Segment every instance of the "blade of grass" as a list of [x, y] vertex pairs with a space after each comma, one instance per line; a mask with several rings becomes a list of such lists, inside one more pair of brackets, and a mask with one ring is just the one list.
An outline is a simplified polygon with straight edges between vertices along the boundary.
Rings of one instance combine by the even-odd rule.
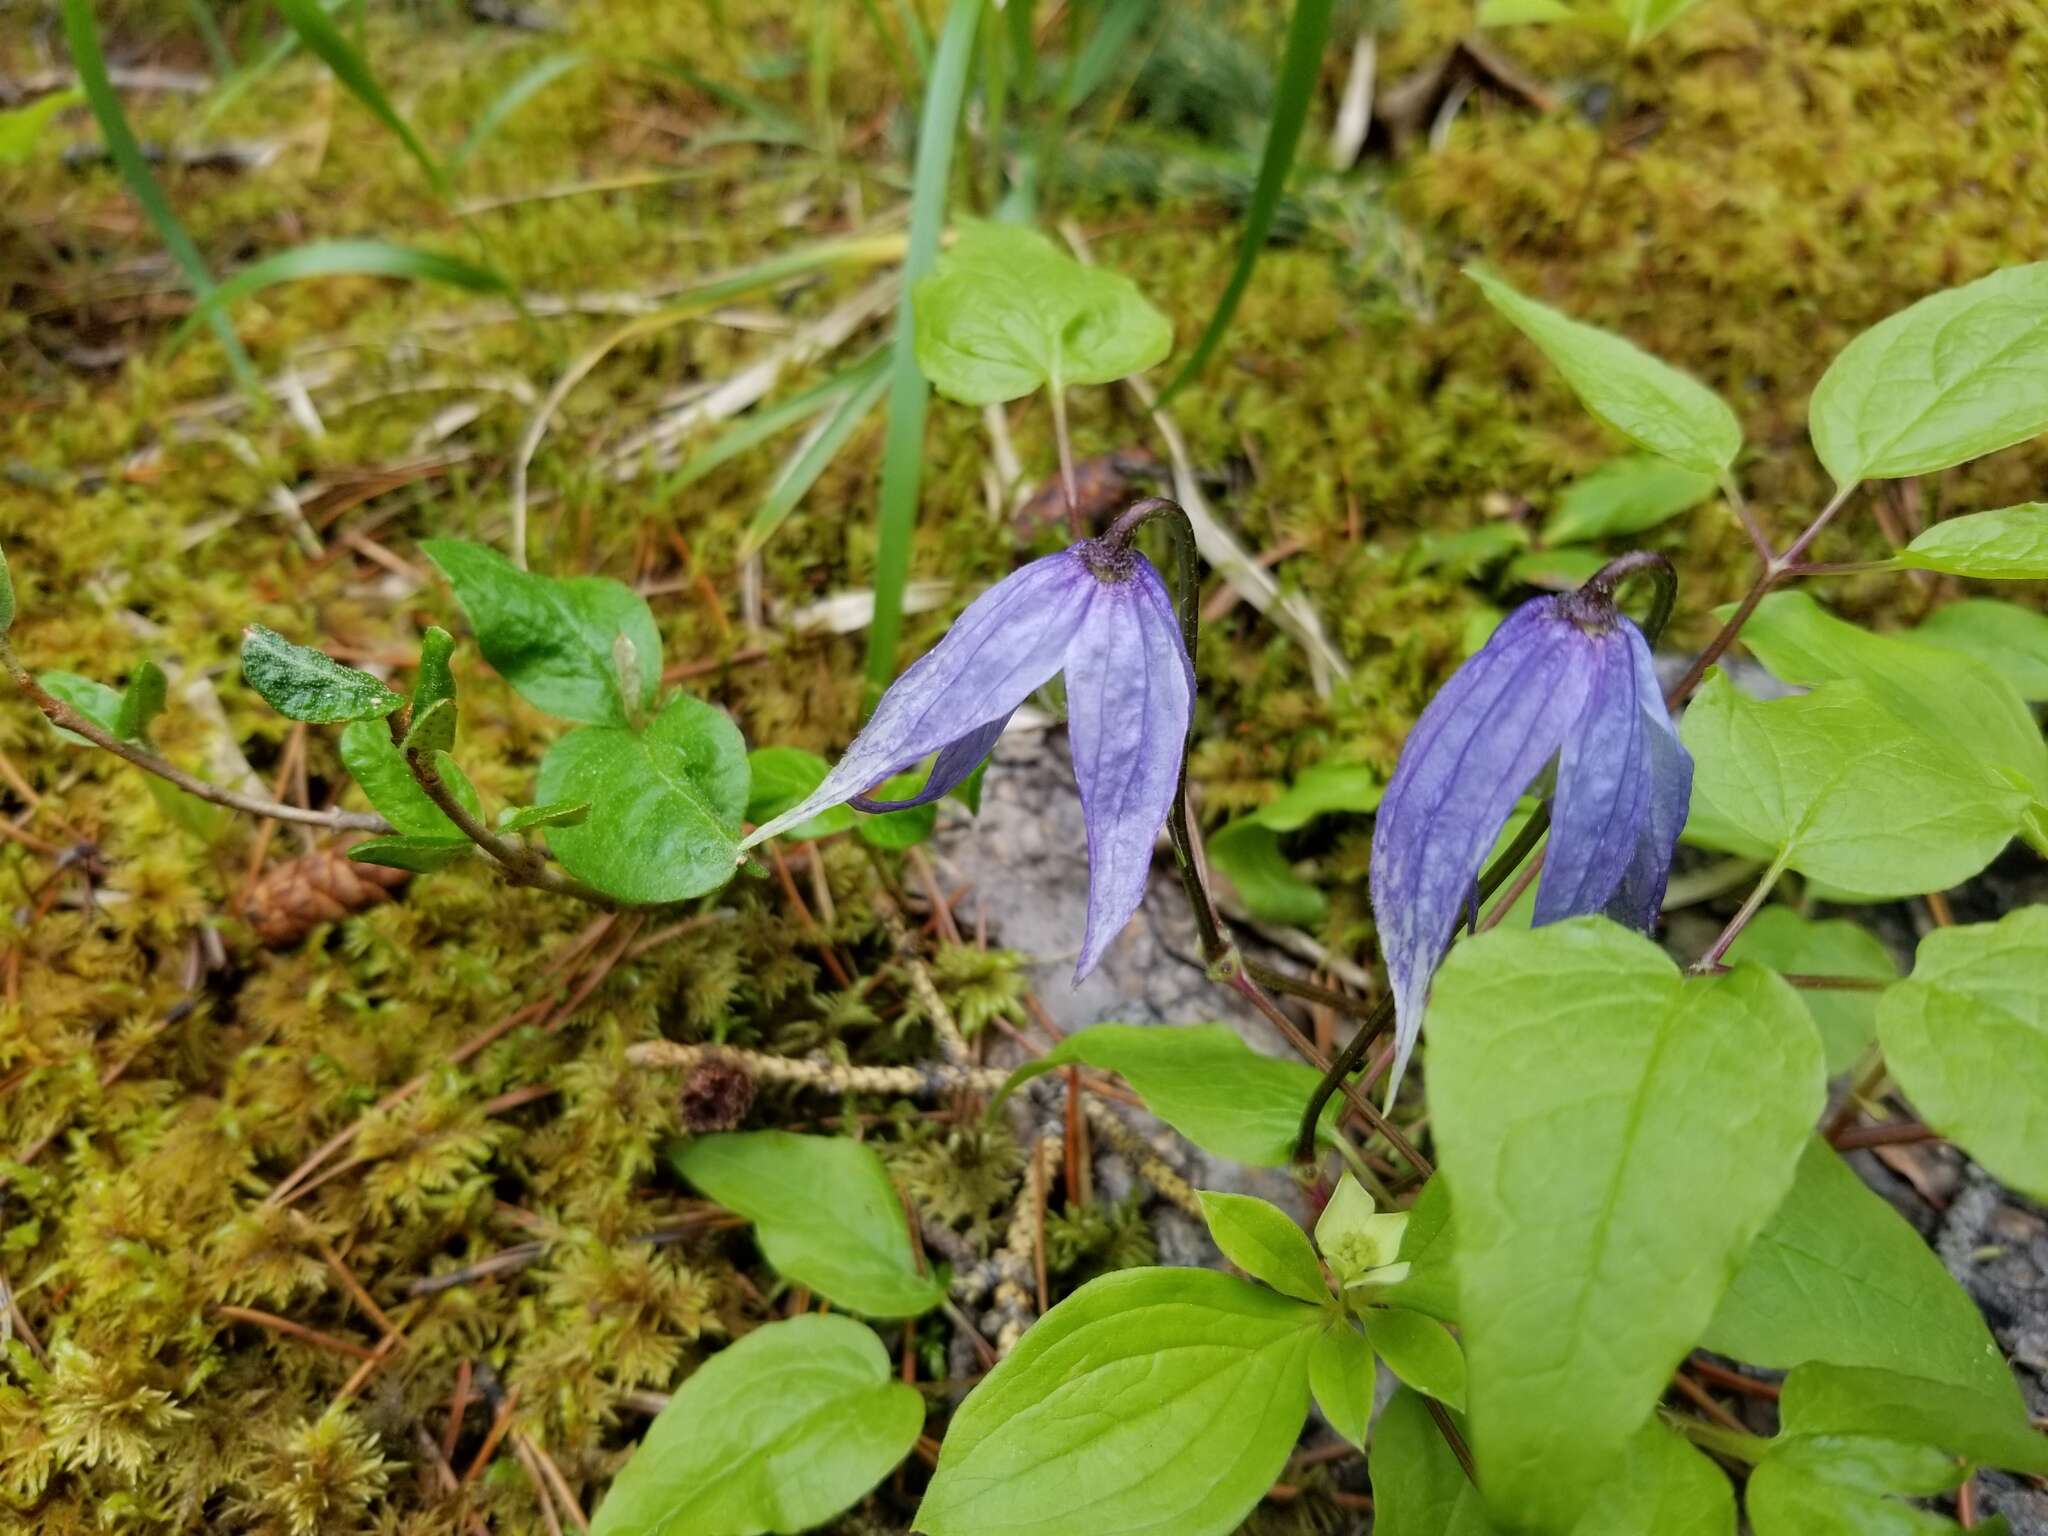
[[[150, 168], [129, 125], [110, 80], [90, 0], [63, 0], [63, 23], [80, 86], [97, 121], [115, 167], [153, 225], [202, 306], [215, 287], [205, 260], [177, 217]], [[258, 376], [227, 316], [216, 310], [209, 319], [238, 383], [252, 390], [258, 387]]]
[[932, 67], [932, 47], [929, 31], [919, 10], [907, 0], [894, 0], [895, 8], [921, 79], [929, 77]]
[[397, 137], [423, 170], [444, 202], [452, 200], [452, 189], [444, 169], [390, 102], [360, 53], [350, 44], [317, 0], [272, 0], [305, 47], [319, 57], [342, 84]]
[[566, 51], [543, 58], [509, 84], [489, 105], [479, 117], [464, 140], [450, 156], [447, 163], [448, 174], [453, 177], [512, 115], [551, 83], [590, 60], [586, 54]]
[[[299, 49], [298, 35], [288, 29], [282, 37], [276, 39], [247, 66], [223, 81], [201, 114], [200, 127], [205, 128], [245, 93], [270, 74]], [[250, 7], [245, 16], [243, 35], [246, 46], [249, 28], [263, 15], [261, 7]], [[344, 0], [318, 0], [322, 10], [330, 13], [339, 8]]]
[[1154, 13], [1157, 0], [1113, 0], [1112, 4], [1068, 70], [1059, 96], [1062, 112], [1069, 112], [1103, 84], [1119, 61], [1123, 59], [1141, 27]]
[[918, 502], [929, 386], [914, 357], [913, 287], [935, 264], [948, 201], [955, 135], [971, 65], [982, 0], [951, 0], [921, 109], [914, 166], [910, 231], [889, 379], [888, 413], [882, 464], [875, 579], [875, 613], [869, 636], [866, 670], [871, 702], [893, 677]]
[[646, 58], [638, 61], [650, 68], [673, 76], [731, 109], [757, 121], [761, 128], [780, 141], [800, 145], [809, 143], [809, 135], [801, 124], [773, 104], [730, 85], [707, 76], [684, 63], [662, 59]]
[[877, 0], [860, 0], [863, 9], [890, 59], [900, 85], [907, 94], [917, 89], [921, 82], [921, 71], [914, 67], [911, 60], [881, 14]]
[[779, 402], [762, 406], [732, 425], [655, 484], [652, 497], [659, 504], [737, 456], [765, 442], [799, 422], [825, 414], [869, 380], [884, 375], [887, 354], [878, 350], [869, 358]]
[[212, 14], [208, 0], [185, 0], [185, 7], [218, 75], [224, 79], [235, 71], [237, 63], [233, 53]]
[[435, 252], [418, 250], [374, 240], [341, 240], [305, 244], [257, 261], [213, 287], [170, 339], [169, 350], [174, 352], [188, 340], [194, 328], [250, 294], [272, 285], [326, 276], [377, 276], [436, 282], [476, 292], [505, 292], [506, 284], [496, 272]]
[[1296, 0], [1289, 27], [1273, 110], [1256, 185], [1245, 218], [1243, 241], [1229, 283], [1194, 350], [1163, 390], [1159, 400], [1163, 406], [1208, 363], [1232, 321], [1272, 227], [1312, 103], [1330, 30], [1333, 0]]
[[766, 498], [743, 536], [738, 558], [744, 559], [759, 551], [782, 525], [881, 398], [889, 383], [888, 373], [879, 368], [848, 395], [829, 416], [823, 417], [777, 474]]

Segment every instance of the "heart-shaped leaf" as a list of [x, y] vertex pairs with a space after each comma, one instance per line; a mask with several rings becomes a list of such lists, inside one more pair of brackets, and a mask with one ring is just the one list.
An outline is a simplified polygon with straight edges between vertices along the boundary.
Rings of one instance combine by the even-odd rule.
[[1084, 1285], [1032, 1326], [1016, 1349], [975, 1387], [955, 1415], [913, 1529], [931, 1536], [1042, 1536], [1049, 1531], [1083, 1529], [1104, 1536], [1141, 1532], [1220, 1536], [1235, 1530], [1276, 1478], [1299, 1436], [1307, 1405], [1309, 1351], [1328, 1313], [1229, 1276], [1198, 1269], [1143, 1268], [1112, 1273]]
[[711, 1135], [698, 1138], [677, 1152], [674, 1163], [683, 1176], [718, 1203], [750, 1220], [763, 1255], [778, 1272], [848, 1310], [879, 1318], [916, 1316], [938, 1304], [944, 1291], [934, 1278], [918, 1272], [900, 1199], [873, 1147], [848, 1139], [773, 1131]]
[[2010, 268], [1923, 299], [1860, 334], [1837, 355], [1815, 388], [1809, 404], [1809, 426], [1817, 455], [1840, 486], [1868, 478], [1901, 478], [1939, 471], [2048, 431], [2048, 262]]
[[1826, 1091], [1819, 1040], [1792, 990], [1774, 974], [1746, 965], [1720, 977], [1687, 979], [1654, 943], [1603, 919], [1581, 919], [1523, 932], [1498, 929], [1456, 946], [1439, 974], [1425, 1027], [1430, 1098], [1442, 1166], [1456, 1196], [1453, 1260], [1467, 1358], [1473, 1445], [1489, 1506], [1535, 1531], [1565, 1536], [1619, 1469], [1677, 1365], [1709, 1322], [1739, 1258], [1782, 1200]]
[[[593, 725], [630, 727], [653, 705], [661, 671], [661, 641], [647, 602], [621, 583], [600, 577], [548, 578], [524, 572], [494, 550], [465, 540], [424, 540], [421, 547], [450, 582], [471, 623], [484, 656], [530, 704], [553, 715]], [[631, 649], [634, 677], [629, 690], [618, 669], [621, 637]]]
[[857, 1501], [906, 1455], [923, 1427], [924, 1403], [915, 1389], [895, 1379], [889, 1354], [871, 1329], [846, 1317], [807, 1314], [760, 1327], [697, 1366], [652, 1423], [630, 1461], [614, 1481], [590, 1524], [591, 1536], [753, 1536], [804, 1531], [822, 1524]]
[[737, 728], [721, 710], [687, 695], [677, 695], [641, 733], [598, 725], [569, 732], [551, 747], [540, 766], [537, 794], [540, 801], [590, 805], [590, 815], [581, 824], [556, 826], [549, 839], [552, 851], [571, 874], [624, 901], [650, 904], [680, 901], [719, 888], [733, 876], [748, 785], [745, 745]]
[[404, 704], [405, 699], [368, 674], [342, 664], [316, 650], [295, 644], [262, 625], [249, 625], [244, 632], [241, 661], [244, 678], [274, 708], [292, 720], [314, 723], [332, 723], [383, 718]]
[[1879, 1001], [1877, 1024], [1887, 1063], [1905, 1094], [1928, 1122], [1952, 1137], [1999, 1178], [2039, 1199], [2048, 1199], [2048, 983], [2048, 905], [2017, 909], [1996, 923], [1934, 929], [1920, 941], [1912, 976], [1888, 989]]
[[1040, 388], [1113, 382], [1159, 363], [1172, 347], [1172, 327], [1125, 276], [1079, 263], [1039, 233], [1015, 224], [968, 224], [940, 258], [936, 270], [916, 283], [913, 292], [917, 365], [939, 392], [965, 404], [982, 405], [1017, 399]]

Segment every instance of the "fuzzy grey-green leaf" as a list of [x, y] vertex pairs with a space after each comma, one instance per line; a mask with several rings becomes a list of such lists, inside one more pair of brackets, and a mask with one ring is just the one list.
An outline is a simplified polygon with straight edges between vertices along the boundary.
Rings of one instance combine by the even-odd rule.
[[251, 686], [281, 713], [294, 720], [311, 723], [336, 723], [385, 717], [404, 704], [405, 699], [368, 674], [346, 666], [316, 650], [296, 644], [262, 625], [247, 626], [241, 650], [242, 673]]

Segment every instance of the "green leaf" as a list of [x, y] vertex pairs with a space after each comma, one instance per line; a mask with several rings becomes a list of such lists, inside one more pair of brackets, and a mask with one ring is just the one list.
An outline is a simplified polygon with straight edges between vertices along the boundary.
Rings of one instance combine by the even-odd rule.
[[1870, 478], [1900, 478], [1939, 471], [2030, 438], [2048, 429], [2048, 262], [2003, 269], [1974, 282], [1929, 296], [1859, 335], [1834, 359], [1815, 388], [1809, 404], [1809, 426], [1816, 453], [1839, 486]]
[[1477, 13], [1477, 24], [1483, 28], [1538, 24], [1577, 24], [1582, 19], [1578, 12], [1560, 0], [1481, 0]]
[[766, 1324], [716, 1353], [689, 1373], [611, 1486], [591, 1521], [590, 1536], [748, 1536], [809, 1530], [851, 1506], [908, 1453], [923, 1427], [924, 1405], [917, 1390], [894, 1379], [890, 1355], [870, 1328], [844, 1316], [807, 1315]]
[[1078, 262], [1038, 232], [1016, 225], [966, 223], [935, 269], [916, 284], [914, 299], [917, 364], [940, 394], [969, 405], [982, 405], [1014, 400], [1043, 387], [1058, 391], [1071, 385], [1109, 383], [1157, 364], [1172, 347], [1172, 327], [1125, 276]]
[[445, 201], [453, 192], [442, 168], [408, 124], [393, 107], [367, 65], [316, 0], [275, 0], [276, 6], [306, 48], [322, 60], [341, 84], [394, 134], [427, 175], [434, 188]]
[[1973, 598], [1945, 604], [1900, 638], [1968, 655], [2001, 674], [2028, 703], [2048, 702], [2048, 615], [2015, 603], [1993, 599]]
[[1727, 1477], [1703, 1454], [1653, 1418], [1630, 1441], [1624, 1471], [1587, 1512], [1572, 1536], [1736, 1536], [1735, 1495]]
[[154, 774], [143, 774], [145, 786], [161, 812], [178, 827], [203, 841], [210, 841], [222, 831], [230, 816], [227, 810], [176, 787]]
[[[1442, 1168], [1456, 1192], [1457, 1240], [1453, 1256], [1470, 1381], [1473, 1447], [1490, 1506], [1539, 1532], [1567, 1533], [1623, 1463], [1628, 1445], [1710, 1318], [1742, 1253], [1782, 1200], [1826, 1091], [1820, 1043], [1790, 987], [1769, 972], [1745, 965], [1719, 977], [1688, 979], [1650, 940], [1594, 917], [1523, 932], [1498, 929], [1456, 946], [1438, 975], [1427, 1023], [1429, 1088]], [[1560, 1412], [1559, 1390], [1569, 1383], [1570, 1413]]]
[[85, 93], [77, 87], [51, 92], [24, 106], [0, 112], [0, 166], [18, 166], [24, 164], [35, 149], [52, 119], [60, 112], [85, 101]]
[[375, 240], [359, 239], [312, 242], [278, 252], [239, 270], [206, 293], [172, 335], [168, 348], [173, 352], [183, 346], [199, 323], [207, 322], [251, 294], [273, 286], [323, 277], [350, 276], [386, 277], [436, 283], [475, 293], [500, 293], [510, 291], [506, 280], [494, 271], [456, 257]]
[[1506, 573], [1509, 580], [1556, 592], [1570, 592], [1581, 586], [1606, 564], [1606, 558], [1597, 551], [1579, 546], [1559, 549], [1540, 549], [1527, 552], [1509, 563]]
[[[764, 824], [806, 798], [825, 778], [830, 768], [822, 757], [797, 747], [762, 747], [748, 754], [751, 777], [746, 819], [756, 825]], [[859, 816], [850, 806], [840, 805], [827, 810], [783, 834], [792, 842], [826, 837], [853, 828]]]
[[1912, 1377], [1883, 1369], [1808, 1364], [1793, 1371], [1784, 1382], [1780, 1406], [1782, 1433], [1786, 1436], [1823, 1435], [1868, 1435], [1937, 1447], [1953, 1456], [2036, 1476], [2048, 1475], [2048, 1437], [2034, 1430], [2016, 1396], [2002, 1402], [1966, 1387]]
[[1406, 1388], [1396, 1392], [1380, 1415], [1369, 1463], [1374, 1509], [1373, 1536], [1506, 1536], [1503, 1528], [1494, 1524], [1478, 1491], [1468, 1479], [1432, 1419], [1424, 1397]]
[[1832, 886], [1868, 897], [1902, 896], [1955, 886], [1983, 869], [2009, 841], [2030, 799], [2027, 790], [1999, 781], [1948, 743], [1901, 722], [1862, 682], [1827, 682], [1806, 696], [1759, 702], [1744, 697], [1716, 669], [1684, 713], [1680, 736], [1694, 759], [1693, 816], [1719, 829], [1715, 844], [1744, 855], [1775, 860]]
[[411, 715], [416, 720], [443, 701], [456, 699], [457, 689], [450, 665], [456, 642], [448, 630], [430, 625], [422, 635], [420, 659], [411, 702]]
[[1748, 1251], [1701, 1342], [1706, 1348], [1764, 1368], [1789, 1369], [1815, 1361], [1847, 1366], [1878, 1367], [1965, 1387], [2019, 1415], [2024, 1412], [2017, 1387], [1977, 1308], [1918, 1234], [1823, 1142], [1815, 1137], [1805, 1146], [1791, 1190]]
[[1299, 1435], [1307, 1406], [1308, 1353], [1327, 1313], [1234, 1278], [1202, 1269], [1143, 1268], [1108, 1274], [1081, 1287], [1026, 1332], [1019, 1346], [976, 1386], [954, 1416], [913, 1529], [931, 1536], [1042, 1536], [1048, 1531], [1082, 1529], [1105, 1536], [1138, 1531], [1215, 1536], [1234, 1531], [1278, 1476]]
[[152, 660], [144, 660], [137, 665], [120, 697], [120, 703], [111, 729], [114, 735], [125, 741], [140, 741], [145, 738], [148, 727], [165, 710], [167, 698], [167, 677], [159, 665]]
[[745, 745], [738, 729], [722, 710], [688, 695], [678, 694], [641, 733], [594, 725], [570, 732], [555, 743], [542, 760], [536, 794], [542, 802], [588, 803], [593, 809], [583, 824], [559, 826], [550, 837], [551, 850], [569, 872], [626, 902], [673, 903], [720, 888], [733, 876], [748, 785]]
[[1444, 1322], [1456, 1324], [1459, 1314], [1451, 1232], [1451, 1208], [1447, 1182], [1440, 1172], [1427, 1181], [1407, 1214], [1409, 1219], [1401, 1239], [1398, 1261], [1407, 1266], [1407, 1274], [1379, 1298], [1391, 1304], [1418, 1311]]
[[1262, 920], [1308, 927], [1319, 923], [1327, 912], [1327, 900], [1315, 886], [1295, 876], [1280, 850], [1279, 833], [1297, 830], [1322, 814], [1338, 812], [1367, 813], [1378, 807], [1384, 786], [1377, 773], [1362, 764], [1326, 763], [1307, 770], [1281, 797], [1213, 833], [1206, 848], [1211, 860], [1229, 879], [1253, 916]]
[[1920, 941], [1912, 975], [1883, 993], [1877, 1011], [1878, 1032], [1891, 1073], [1920, 1114], [2003, 1181], [2039, 1199], [2048, 1199], [2048, 1040], [2048, 905], [2016, 909], [1996, 923], [1935, 929]]
[[1613, 460], [1566, 488], [1542, 535], [1547, 544], [1567, 544], [1642, 532], [1704, 502], [1715, 493], [1716, 478], [1656, 456], [1633, 455]]
[[[343, 764], [376, 809], [405, 839], [468, 840], [421, 788], [382, 720], [356, 720], [343, 729], [338, 746]], [[482, 818], [481, 802], [471, 782], [452, 759], [444, 759], [436, 764], [449, 791], [472, 816]]]
[[674, 1154], [678, 1171], [713, 1200], [752, 1221], [761, 1253], [780, 1274], [845, 1309], [880, 1318], [914, 1317], [937, 1305], [945, 1293], [935, 1278], [918, 1272], [901, 1202], [874, 1148], [849, 1139], [770, 1131], [700, 1136]]
[[507, 833], [522, 833], [549, 827], [570, 827], [582, 825], [588, 818], [591, 809], [588, 802], [552, 802], [547, 804], [516, 809], [507, 807], [499, 822], [498, 830]]
[[1229, 281], [1194, 349], [1160, 394], [1162, 408], [1205, 367], [1220, 344], [1251, 281], [1257, 263], [1270, 238], [1284, 198], [1302, 134], [1319, 93], [1324, 57], [1331, 29], [1335, 0], [1294, 0], [1282, 61], [1277, 75], [1257, 179], [1242, 217], [1242, 238]]
[[474, 845], [465, 837], [458, 835], [453, 838], [415, 835], [396, 835], [367, 838], [348, 848], [349, 857], [358, 861], [422, 873], [436, 872], [460, 861], [476, 851]]
[[400, 748], [403, 752], [444, 753], [450, 751], [455, 744], [458, 706], [453, 698], [444, 698], [437, 701], [423, 713], [414, 713], [408, 725]]
[[[1866, 926], [1846, 920], [1815, 921], [1804, 917], [1790, 907], [1774, 904], [1762, 908], [1741, 932], [1726, 954], [1729, 963], [1752, 962], [1780, 972], [1892, 981], [1898, 970], [1889, 950]], [[1820, 1033], [1830, 1075], [1846, 1071], [1875, 1036], [1876, 992], [1801, 988], [1797, 993]]]
[[1621, 337], [1570, 318], [1515, 291], [1496, 276], [1477, 268], [1465, 269], [1495, 307], [1536, 345], [1562, 374], [1590, 412], [1637, 445], [1698, 473], [1716, 477], [1731, 464], [1741, 445], [1741, 429], [1732, 411], [1718, 396], [1690, 376], [1649, 355]]
[[1920, 533], [1896, 559], [1899, 565], [1978, 579], [2015, 580], [2048, 580], [2048, 504], [2038, 502], [1948, 519]]
[[1456, 1340], [1441, 1323], [1419, 1312], [1397, 1307], [1367, 1307], [1361, 1315], [1370, 1345], [1404, 1384], [1462, 1411], [1466, 1404], [1467, 1375], [1464, 1354]]
[[[547, 578], [523, 572], [494, 550], [461, 540], [426, 540], [420, 546], [450, 582], [471, 623], [484, 656], [530, 704], [550, 714], [592, 725], [629, 727], [653, 705], [659, 683], [661, 640], [648, 604], [623, 584], [601, 577]], [[633, 698], [623, 696], [614, 655], [621, 635], [633, 646], [641, 684]]]
[[[119, 735], [116, 729], [121, 709], [121, 691], [75, 673], [54, 669], [38, 675], [38, 684], [46, 691], [110, 734]], [[88, 746], [93, 745], [87, 738], [67, 729], [53, 726], [57, 736], [71, 744]]]
[[1367, 1436], [1375, 1389], [1376, 1368], [1371, 1347], [1348, 1319], [1340, 1317], [1328, 1321], [1311, 1345], [1308, 1363], [1310, 1388], [1319, 1407], [1334, 1430], [1347, 1442], [1363, 1450]]
[[1208, 1230], [1225, 1258], [1246, 1274], [1282, 1293], [1313, 1305], [1328, 1302], [1330, 1294], [1314, 1249], [1303, 1231], [1290, 1216], [1268, 1202], [1251, 1196], [1205, 1190], [1198, 1193]]
[[857, 383], [819, 421], [773, 478], [761, 504], [743, 535], [737, 558], [744, 560], [767, 544], [878, 404], [888, 387], [889, 377], [879, 353]]
[[[1019, 1067], [1002, 1086], [990, 1112], [1025, 1081], [1061, 1066], [1078, 1063], [1116, 1072], [1143, 1098], [1149, 1110], [1210, 1154], [1255, 1166], [1284, 1167], [1292, 1164], [1294, 1141], [1306, 1103], [1319, 1078], [1304, 1063], [1256, 1054], [1230, 1027], [1219, 1023], [1179, 1026], [1110, 1024], [1097, 1024], [1073, 1033], [1044, 1055]], [[1334, 1120], [1335, 1101], [1326, 1113]]]
[[1892, 1495], [1931, 1495], [1949, 1490], [1962, 1481], [1966, 1469], [1933, 1449], [1874, 1437], [1779, 1436], [1752, 1474], [1746, 1492], [1745, 1506], [1757, 1536], [1937, 1536], [1962, 1529], [1948, 1519], [1911, 1507]]
[[245, 628], [240, 659], [245, 680], [274, 708], [292, 720], [314, 723], [329, 723], [383, 718], [402, 706], [406, 700], [370, 675], [336, 661], [316, 650], [292, 643], [274, 631], [253, 623]]
[[1788, 682], [1809, 686], [1841, 678], [1862, 682], [1888, 710], [1963, 755], [1970, 755], [1998, 777], [2015, 772], [2035, 787], [2036, 798], [2048, 797], [2048, 744], [2023, 701], [1994, 670], [1951, 652], [1931, 651], [1906, 639], [1876, 634], [1829, 614], [1806, 592], [1774, 592], [1759, 605], [1742, 632], [1742, 640], [1775, 675]]

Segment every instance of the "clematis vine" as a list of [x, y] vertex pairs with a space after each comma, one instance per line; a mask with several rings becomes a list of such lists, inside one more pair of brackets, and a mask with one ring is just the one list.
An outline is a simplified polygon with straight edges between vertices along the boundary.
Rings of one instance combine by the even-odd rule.
[[1615, 607], [1614, 592], [1621, 579], [1639, 572], [1659, 577], [1660, 615], [1669, 609], [1669, 565], [1654, 556], [1624, 556], [1573, 593], [1537, 598], [1516, 609], [1431, 701], [1409, 735], [1378, 812], [1371, 856], [1371, 891], [1395, 1008], [1396, 1048], [1386, 1101], [1391, 1104], [1419, 1034], [1432, 977], [1467, 913], [1476, 922], [1480, 871], [1523, 794], [1554, 761], [1549, 842], [1536, 894], [1534, 921], [1539, 925], [1597, 912], [1641, 930], [1656, 920], [1689, 799], [1693, 766], [1672, 725], [1643, 632]]
[[[1057, 673], [1065, 674], [1071, 752], [1085, 817], [1090, 873], [1088, 915], [1074, 981], [1087, 977], [1143, 898], [1155, 841], [1175, 799], [1193, 701], [1194, 676], [1179, 620], [1160, 573], [1128, 542], [1135, 525], [1126, 517], [1104, 535], [1026, 565], [972, 601], [941, 641], [885, 691], [869, 721], [813, 794], [747, 837], [745, 849], [842, 803], [871, 814], [931, 802], [961, 784], [993, 747], [1017, 707]], [[863, 791], [937, 753], [925, 788], [911, 799], [885, 802], [868, 798]]]

